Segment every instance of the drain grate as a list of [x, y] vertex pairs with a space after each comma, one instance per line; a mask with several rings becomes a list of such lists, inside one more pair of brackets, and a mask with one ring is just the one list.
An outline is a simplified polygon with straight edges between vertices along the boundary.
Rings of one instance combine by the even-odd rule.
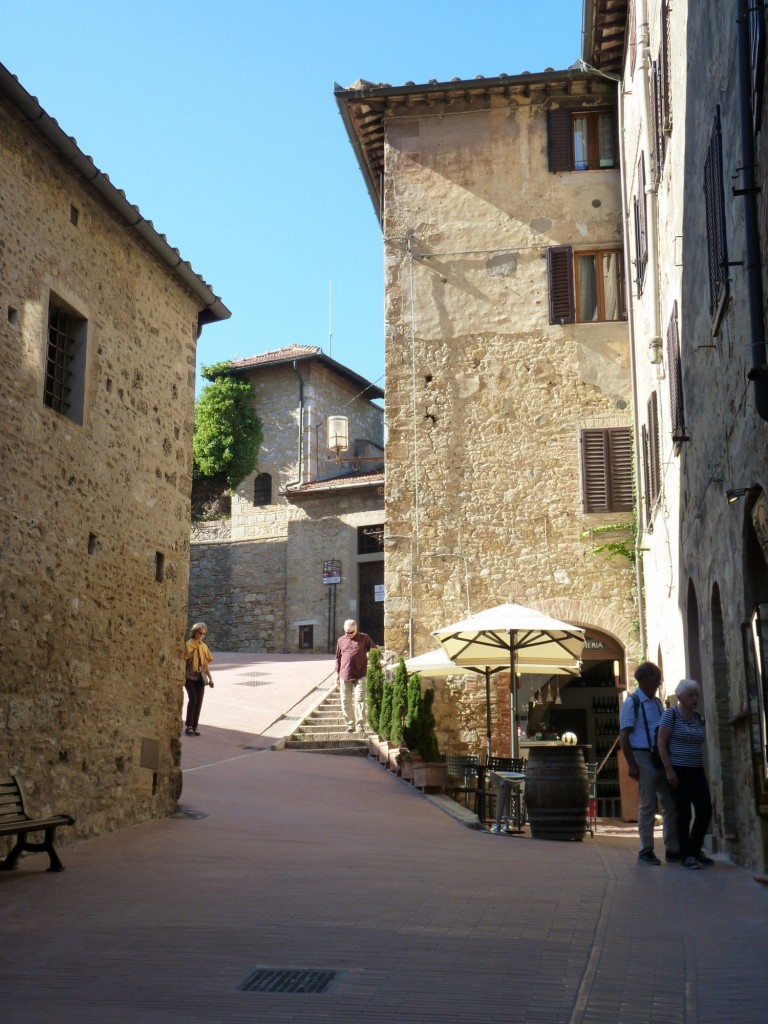
[[337, 978], [338, 972], [333, 970], [311, 969], [280, 969], [260, 968], [253, 971], [246, 979], [236, 986], [236, 991], [302, 994], [321, 994], [327, 992]]
[[237, 683], [238, 686], [255, 687], [266, 686], [273, 685], [272, 681], [266, 679], [262, 680], [248, 679]]

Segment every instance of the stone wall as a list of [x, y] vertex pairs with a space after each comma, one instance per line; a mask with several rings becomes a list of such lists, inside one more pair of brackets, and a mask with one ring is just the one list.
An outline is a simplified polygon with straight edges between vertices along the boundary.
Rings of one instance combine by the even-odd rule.
[[[225, 650], [280, 653], [299, 651], [299, 625], [313, 626], [315, 651], [325, 651], [341, 631], [343, 620], [357, 613], [357, 527], [383, 522], [382, 497], [372, 488], [367, 495], [331, 495], [309, 498], [297, 509], [283, 536], [270, 539], [223, 541], [194, 540], [191, 546], [189, 613], [190, 622], [200, 620], [208, 624], [210, 646]], [[323, 561], [337, 558], [342, 564], [342, 582], [334, 588], [335, 612], [331, 603], [331, 588], [323, 583]]]
[[[231, 520], [194, 525], [191, 555], [189, 619], [207, 622], [211, 644], [225, 650], [291, 652], [301, 650], [300, 627], [305, 644], [310, 629], [314, 651], [331, 650], [345, 618], [356, 615], [358, 604], [358, 565], [361, 560], [380, 560], [381, 556], [357, 555], [357, 527], [383, 523], [383, 499], [379, 483], [335, 479], [350, 471], [348, 465], [339, 466], [327, 451], [326, 422], [328, 416], [341, 413], [349, 417], [350, 442], [360, 438], [383, 446], [383, 410], [360, 395], [361, 387], [318, 357], [300, 359], [297, 367], [303, 381], [304, 410], [301, 414], [299, 377], [289, 363], [263, 363], [246, 371], [254, 391], [254, 404], [264, 428], [257, 472], [272, 475], [272, 503], [254, 505], [254, 473], [244, 480], [233, 495]], [[342, 564], [342, 583], [323, 584], [323, 563], [334, 558]], [[295, 490], [298, 483], [319, 485], [317, 489]], [[290, 496], [280, 492], [291, 486]]]
[[[199, 303], [57, 156], [16, 112], [0, 103], [0, 218], [2, 222], [0, 350], [7, 371], [1, 396], [3, 431], [0, 440], [3, 586], [0, 601], [4, 671], [0, 707], [0, 773], [18, 770], [25, 779], [33, 812], [66, 811], [77, 818], [77, 835], [96, 833], [172, 812], [181, 786], [179, 733], [189, 554], [189, 504], [196, 339]], [[82, 425], [43, 404], [48, 309], [51, 295], [88, 321]]]
[[[549, 324], [546, 260], [548, 246], [565, 244], [602, 249], [621, 246], [621, 195], [617, 170], [550, 174], [547, 164], [547, 108], [567, 99], [550, 89], [549, 95], [468, 97], [448, 107], [439, 97], [391, 108], [386, 130], [384, 202], [387, 401], [387, 477], [385, 507], [387, 532], [395, 538], [386, 556], [386, 647], [407, 651], [407, 621], [414, 616], [416, 654], [435, 645], [431, 631], [472, 611], [510, 601], [543, 609], [559, 618], [614, 633], [622, 645], [635, 645], [633, 575], [628, 561], [593, 553], [599, 542], [584, 535], [592, 527], [631, 522], [631, 514], [584, 514], [580, 465], [580, 431], [587, 427], [629, 426], [631, 393], [626, 322]], [[613, 90], [591, 83], [584, 105], [612, 105]], [[477, 699], [470, 695], [471, 715], [450, 700], [450, 714], [462, 722], [477, 718]], [[578, 83], [566, 102], [577, 105]], [[455, 726], [438, 721], [447, 735]]]
[[[473, 610], [510, 600], [556, 611], [567, 606], [581, 624], [605, 629], [607, 616], [619, 619], [623, 644], [633, 640], [632, 574], [626, 560], [594, 555], [597, 543], [582, 536], [590, 527], [631, 520], [629, 515], [587, 515], [583, 512], [579, 433], [584, 427], [629, 425], [631, 391], [626, 323], [549, 325], [546, 259], [548, 245], [621, 246], [621, 194], [616, 171], [551, 174], [547, 168], [547, 116], [538, 102], [491, 97], [476, 112], [415, 104], [387, 121], [385, 185], [387, 426], [387, 532], [408, 538], [393, 545], [387, 556], [387, 647], [405, 649], [413, 559], [413, 603], [418, 652], [433, 645], [429, 631], [464, 615], [467, 589]], [[611, 103], [608, 91], [588, 102]]]

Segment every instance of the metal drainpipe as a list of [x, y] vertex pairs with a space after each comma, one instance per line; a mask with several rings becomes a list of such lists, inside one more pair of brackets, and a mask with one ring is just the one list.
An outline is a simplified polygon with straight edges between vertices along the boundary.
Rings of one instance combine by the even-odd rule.
[[754, 384], [755, 406], [760, 418], [768, 421], [768, 376], [766, 364], [766, 342], [763, 311], [763, 289], [759, 232], [754, 140], [752, 128], [750, 39], [748, 14], [749, 0], [736, 0], [736, 12], [742, 177], [743, 187], [733, 192], [744, 197], [745, 249], [751, 355], [752, 367], [747, 376]]
[[298, 370], [296, 359], [292, 363], [292, 367], [299, 380], [299, 423], [298, 446], [298, 463], [297, 472], [298, 476], [297, 480], [287, 483], [286, 487], [296, 486], [302, 483], [303, 445], [304, 402], [304, 392], [305, 382]]
[[[636, 364], [637, 354], [635, 337], [634, 306], [632, 299], [632, 287], [630, 277], [626, 274], [626, 300], [630, 357], [630, 370], [633, 410], [633, 426], [635, 449], [635, 482], [637, 529], [635, 544], [635, 582], [637, 594], [638, 628], [641, 657], [646, 658], [646, 624], [644, 610], [644, 583], [642, 559], [640, 549], [640, 538], [643, 531], [642, 498], [642, 476], [638, 451], [640, 434], [640, 425], [638, 403], [638, 390]], [[624, 138], [624, 126], [622, 84], [620, 81], [617, 92], [621, 198], [624, 242], [623, 243], [625, 268], [630, 268], [629, 233], [630, 229], [628, 204], [626, 188], [627, 183]]]

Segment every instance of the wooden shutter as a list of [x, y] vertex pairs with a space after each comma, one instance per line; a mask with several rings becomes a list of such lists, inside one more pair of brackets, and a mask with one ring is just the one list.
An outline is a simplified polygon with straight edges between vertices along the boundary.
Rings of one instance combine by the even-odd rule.
[[646, 523], [649, 530], [652, 530], [651, 519], [651, 510], [652, 506], [651, 495], [650, 462], [650, 457], [647, 426], [643, 425], [641, 428], [641, 435], [643, 462], [644, 501], [646, 518]]
[[610, 453], [610, 510], [614, 512], [632, 511], [634, 504], [632, 430], [628, 428], [614, 428], [609, 431]]
[[662, 0], [661, 9], [660, 44], [658, 59], [660, 96], [660, 124], [662, 135], [662, 165], [665, 157], [668, 140], [672, 127], [672, 116], [668, 36], [668, 24], [669, 20], [668, 5], [668, 0]]
[[681, 443], [689, 439], [685, 427], [684, 409], [682, 385], [682, 375], [680, 351], [677, 302], [675, 301], [667, 332], [667, 356], [670, 391], [670, 413], [672, 433], [675, 454], [679, 454]]
[[652, 133], [654, 149], [652, 156], [652, 170], [657, 183], [660, 179], [663, 171], [664, 161], [664, 144], [662, 104], [662, 86], [659, 62], [651, 62], [650, 75], [651, 109], [651, 114], [653, 125]]
[[575, 323], [573, 255], [572, 246], [555, 246], [547, 249], [547, 267], [548, 277], [550, 324], [556, 324]]
[[643, 153], [642, 152], [638, 163], [637, 178], [637, 190], [634, 203], [635, 253], [636, 284], [638, 297], [642, 294], [648, 257], [647, 223], [646, 214], [646, 179]]
[[637, 46], [636, 12], [635, 5], [635, 0], [629, 0], [629, 8], [627, 33], [629, 60], [629, 71], [630, 77], [634, 76], [636, 64]]
[[657, 393], [653, 391], [648, 402], [648, 430], [647, 434], [648, 444], [647, 461], [649, 490], [648, 499], [652, 511], [661, 493], [661, 468], [658, 401]]
[[630, 428], [594, 428], [581, 431], [581, 452], [583, 509], [585, 513], [631, 511], [633, 506], [632, 437]]
[[710, 295], [710, 310], [713, 334], [717, 333], [729, 294], [729, 284], [723, 182], [722, 140], [721, 133], [720, 108], [718, 104], [704, 168], [704, 189], [705, 199]]
[[553, 172], [573, 170], [573, 144], [571, 118], [571, 111], [560, 109], [548, 110], [548, 142], [549, 170]]
[[762, 112], [762, 100], [765, 72], [764, 68], [765, 58], [765, 16], [763, 8], [758, 4], [749, 4], [749, 11], [751, 86], [753, 122], [753, 130], [756, 134], [760, 128]]

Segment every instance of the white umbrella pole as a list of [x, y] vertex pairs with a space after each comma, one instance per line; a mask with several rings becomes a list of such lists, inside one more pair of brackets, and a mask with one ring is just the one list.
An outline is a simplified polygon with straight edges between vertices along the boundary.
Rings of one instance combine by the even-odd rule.
[[491, 739], [491, 709], [490, 668], [486, 666], [485, 670], [486, 688], [486, 717], [487, 739], [487, 758], [490, 758], [492, 754]]
[[519, 743], [517, 727], [517, 702], [515, 654], [515, 631], [509, 630], [510, 644], [510, 693], [511, 715], [511, 754], [512, 758], [519, 758]]

